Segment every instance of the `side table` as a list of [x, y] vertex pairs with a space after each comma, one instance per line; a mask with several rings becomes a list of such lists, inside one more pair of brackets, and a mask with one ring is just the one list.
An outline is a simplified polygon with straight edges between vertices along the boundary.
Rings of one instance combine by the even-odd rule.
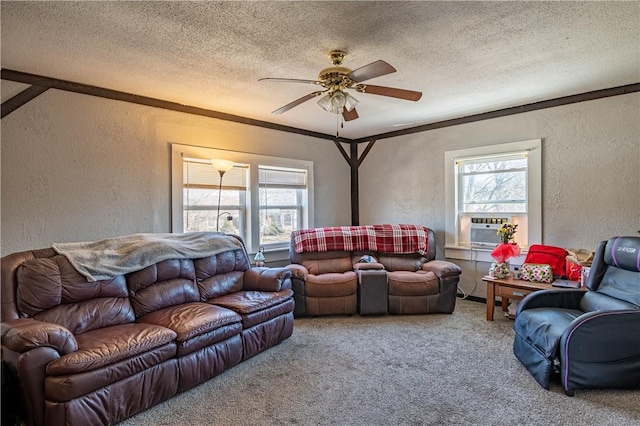
[[502, 310], [506, 312], [509, 300], [521, 300], [527, 295], [535, 291], [555, 288], [550, 284], [533, 282], [517, 279], [510, 277], [500, 279], [486, 276], [481, 279], [487, 283], [487, 293], [486, 308], [487, 306], [486, 319], [491, 322], [494, 318], [495, 298], [498, 296], [502, 298]]

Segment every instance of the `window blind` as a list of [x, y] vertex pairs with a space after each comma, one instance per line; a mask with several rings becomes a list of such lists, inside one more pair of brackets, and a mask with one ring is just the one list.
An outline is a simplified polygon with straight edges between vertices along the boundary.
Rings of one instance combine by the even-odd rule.
[[[220, 177], [219, 173], [210, 163], [205, 160], [191, 159], [184, 159], [183, 170], [183, 183], [184, 187], [210, 189], [218, 189], [220, 181]], [[225, 173], [222, 180], [222, 189], [227, 190], [246, 190], [247, 182], [247, 167], [240, 165], [235, 165], [233, 168]]]
[[275, 168], [259, 166], [259, 186], [262, 187], [278, 188], [301, 189], [305, 189], [307, 182], [307, 175], [306, 170], [293, 169]]

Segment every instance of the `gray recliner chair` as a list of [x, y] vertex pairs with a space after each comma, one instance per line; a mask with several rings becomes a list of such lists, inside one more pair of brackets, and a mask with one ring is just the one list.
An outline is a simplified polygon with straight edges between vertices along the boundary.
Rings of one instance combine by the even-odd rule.
[[519, 304], [514, 324], [515, 336], [513, 348], [514, 353], [542, 387], [549, 390], [550, 375], [559, 373], [561, 383], [567, 395], [573, 396], [574, 390], [588, 388], [640, 388], [640, 237], [616, 237], [599, 243], [586, 286], [588, 291], [577, 289], [555, 289], [536, 292], [529, 295]]

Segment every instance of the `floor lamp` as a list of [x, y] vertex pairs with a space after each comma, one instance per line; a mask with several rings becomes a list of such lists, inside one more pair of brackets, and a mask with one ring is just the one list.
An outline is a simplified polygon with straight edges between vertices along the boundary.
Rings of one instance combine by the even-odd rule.
[[216, 231], [219, 231], [220, 203], [221, 203], [222, 180], [225, 173], [230, 170], [234, 167], [234, 162], [229, 160], [219, 159], [212, 159], [211, 162], [212, 166], [218, 171], [220, 176], [219, 185], [218, 203], [217, 207], [216, 226]]

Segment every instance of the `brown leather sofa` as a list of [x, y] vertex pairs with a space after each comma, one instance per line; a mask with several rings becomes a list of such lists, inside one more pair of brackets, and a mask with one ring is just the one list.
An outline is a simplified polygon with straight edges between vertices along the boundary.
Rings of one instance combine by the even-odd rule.
[[[428, 244], [425, 253], [400, 253], [365, 250], [311, 250], [299, 252], [296, 247], [295, 232], [291, 237], [289, 253], [291, 264], [286, 267], [292, 271], [292, 283], [295, 301], [294, 316], [348, 315], [355, 314], [405, 314], [450, 313], [454, 311], [458, 284], [461, 271], [459, 266], [445, 260], [435, 260], [436, 252], [435, 236], [432, 229], [417, 226], [425, 233]], [[341, 232], [338, 228], [315, 228], [332, 233], [332, 238]], [[360, 227], [343, 227], [347, 233], [358, 232]], [[372, 262], [361, 262], [362, 256], [371, 256]], [[372, 225], [374, 232], [379, 227], [392, 225]]]
[[60, 255], [52, 248], [15, 253], [1, 258], [2, 300], [2, 359], [19, 380], [28, 425], [89, 425], [114, 424], [213, 377], [291, 336], [293, 329], [293, 302], [289, 270], [282, 268], [252, 268], [243, 244], [240, 248], [204, 258], [165, 260], [137, 271], [105, 280], [90, 282], [76, 271], [65, 256]]

